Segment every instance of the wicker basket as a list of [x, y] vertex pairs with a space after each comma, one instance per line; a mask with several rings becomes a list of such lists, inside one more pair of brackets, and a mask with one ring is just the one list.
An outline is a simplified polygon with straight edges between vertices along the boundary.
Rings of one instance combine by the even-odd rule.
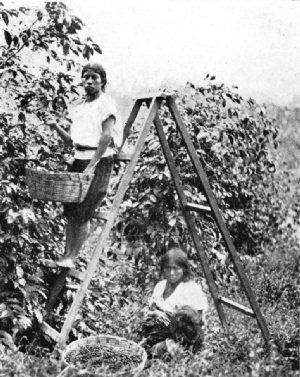
[[95, 174], [74, 173], [64, 172], [57, 173], [53, 172], [47, 172], [30, 168], [26, 168], [26, 180], [31, 197], [37, 199], [48, 201], [71, 203], [81, 203], [84, 199], [90, 186], [92, 180]]
[[71, 364], [66, 361], [66, 358], [69, 352], [74, 351], [80, 347], [88, 345], [99, 345], [108, 346], [112, 348], [116, 348], [119, 350], [128, 350], [135, 354], [140, 356], [142, 360], [137, 366], [133, 368], [129, 371], [110, 372], [105, 372], [92, 373], [87, 371], [87, 376], [92, 377], [106, 377], [119, 376], [117, 377], [126, 376], [136, 376], [144, 369], [147, 359], [147, 355], [145, 350], [141, 346], [136, 343], [125, 338], [109, 335], [97, 335], [71, 342], [64, 351], [63, 356], [63, 360], [65, 364], [70, 366]]

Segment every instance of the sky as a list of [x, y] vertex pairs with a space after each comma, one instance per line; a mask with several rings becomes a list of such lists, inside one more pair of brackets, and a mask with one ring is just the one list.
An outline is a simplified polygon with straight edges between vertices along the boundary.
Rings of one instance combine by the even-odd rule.
[[155, 90], [167, 83], [175, 87], [189, 81], [199, 85], [207, 73], [216, 76], [218, 82], [238, 86], [241, 94], [254, 97], [259, 100], [269, 100], [281, 105], [287, 105], [295, 95], [300, 95], [300, 1], [295, 0], [275, 1], [262, 0], [258, 1], [233, 0], [105, 0], [69, 0], [65, 2], [85, 23], [89, 33], [100, 46], [104, 54], [98, 60], [104, 64], [112, 87], [133, 95], [142, 88]]
[[[216, 77], [216, 82], [231, 86], [238, 86], [239, 93], [245, 96], [250, 96], [259, 101], [269, 101], [281, 105], [288, 105], [298, 95], [298, 106], [300, 101], [300, 0], [140, 0], [63, 0], [77, 17], [85, 23], [87, 32], [102, 49], [103, 54], [96, 59], [106, 67], [111, 91], [124, 95], [133, 97], [143, 91], [154, 91], [166, 86], [176, 89], [188, 81], [200, 86], [207, 73]], [[19, 5], [43, 5], [44, 0], [14, 0]]]

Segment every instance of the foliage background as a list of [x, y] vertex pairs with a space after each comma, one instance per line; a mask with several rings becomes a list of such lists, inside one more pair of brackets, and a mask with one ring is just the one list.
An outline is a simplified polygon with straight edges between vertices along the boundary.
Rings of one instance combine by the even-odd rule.
[[[215, 76], [207, 75], [203, 85], [188, 84], [176, 92], [178, 107], [207, 173], [218, 203], [236, 245], [272, 334], [271, 352], [267, 353], [255, 323], [228, 311], [232, 330], [229, 339], [223, 336], [212, 302], [206, 348], [199, 355], [181, 354], [176, 363], [155, 362], [145, 375], [241, 375], [295, 375], [298, 363], [299, 329], [297, 322], [297, 283], [299, 237], [299, 146], [294, 135], [299, 118], [299, 108], [283, 109], [273, 106], [258, 105], [253, 99], [243, 99], [235, 89], [216, 82]], [[23, 7], [14, 10], [0, 6], [0, 21], [4, 31], [1, 43], [0, 78], [1, 83], [0, 174], [0, 240], [1, 244], [0, 267], [0, 314], [1, 364], [3, 373], [17, 375], [55, 375], [62, 366], [49, 352], [49, 339], [42, 339], [35, 355], [26, 352], [20, 356], [20, 351], [29, 351], [33, 333], [43, 319], [46, 299], [57, 272], [46, 267], [41, 262], [42, 258], [55, 260], [62, 251], [64, 242], [64, 221], [59, 204], [38, 201], [30, 199], [25, 180], [25, 166], [38, 166], [51, 170], [66, 170], [66, 159], [72, 154], [53, 133], [40, 122], [42, 112], [50, 112], [69, 127], [66, 105], [80, 95], [80, 87], [75, 86], [82, 62], [93, 54], [101, 53], [100, 47], [84, 34], [82, 22], [77, 17], [70, 15], [63, 3], [47, 3], [44, 11]], [[138, 331], [148, 295], [158, 278], [156, 267], [158, 259], [169, 245], [176, 243], [185, 245], [194, 268], [195, 278], [206, 288], [174, 191], [154, 130], [148, 138], [107, 248], [71, 335], [71, 339], [96, 333], [108, 333], [127, 337], [138, 341]], [[209, 213], [197, 218], [197, 224], [213, 273], [221, 292], [247, 305], [220, 236]], [[160, 114], [182, 178], [186, 197], [198, 204], [205, 204], [205, 196], [194, 176], [176, 129], [167, 110], [162, 108]], [[59, 330], [78, 283], [69, 279], [51, 319]], [[84, 269], [90, 251], [100, 230], [95, 219], [95, 231], [78, 261], [78, 269]], [[106, 205], [109, 207], [124, 166], [117, 166]], [[129, 147], [134, 143], [143, 119], [143, 113], [130, 136]], [[33, 62], [36, 55], [44, 63], [37, 67]]]
[[[1, 277], [0, 281], [1, 293], [1, 325], [3, 338], [6, 343], [13, 344], [23, 336], [24, 331], [32, 327], [34, 321], [41, 321], [43, 316], [42, 308], [54, 277], [52, 273], [44, 270], [40, 264], [41, 258], [54, 259], [63, 247], [64, 221], [61, 215], [61, 206], [57, 204], [34, 201], [30, 198], [25, 180], [25, 166], [42, 167], [49, 170], [66, 170], [66, 159], [70, 152], [63, 144], [41, 121], [41, 115], [45, 112], [50, 112], [58, 119], [64, 119], [67, 128], [66, 104], [79, 94], [73, 82], [81, 65], [79, 57], [87, 58], [96, 51], [101, 52], [98, 45], [80, 35], [82, 24], [81, 20], [69, 14], [63, 3], [46, 3], [44, 11], [22, 7], [18, 9], [7, 9], [1, 6], [1, 22], [4, 32], [4, 40], [1, 46], [1, 112], [0, 119], [1, 125], [0, 134], [1, 156], [0, 176], [1, 180], [0, 199], [1, 229], [0, 233], [1, 251], [0, 263]], [[42, 63], [35, 67], [33, 55]]]

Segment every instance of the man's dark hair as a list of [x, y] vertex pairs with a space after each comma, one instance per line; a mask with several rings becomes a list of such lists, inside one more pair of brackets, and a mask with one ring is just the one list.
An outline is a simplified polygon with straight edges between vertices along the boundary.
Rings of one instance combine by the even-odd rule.
[[101, 78], [102, 84], [102, 89], [104, 92], [107, 83], [107, 79], [106, 72], [104, 68], [101, 64], [97, 63], [88, 63], [83, 67], [81, 76], [82, 78], [84, 74], [87, 70], [91, 70], [99, 74]]

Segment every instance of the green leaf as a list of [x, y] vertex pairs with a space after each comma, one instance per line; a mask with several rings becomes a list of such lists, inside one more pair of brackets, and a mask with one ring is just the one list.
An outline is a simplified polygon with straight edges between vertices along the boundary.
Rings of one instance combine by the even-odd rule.
[[17, 350], [17, 348], [14, 343], [14, 341], [12, 337], [8, 332], [1, 330], [0, 331], [0, 338], [3, 343], [7, 345], [10, 349], [15, 350]]
[[90, 58], [90, 50], [89, 46], [85, 45], [82, 53], [83, 57], [87, 59], [88, 61]]
[[68, 55], [70, 50], [70, 45], [67, 41], [63, 46], [63, 51], [64, 55]]
[[4, 36], [7, 44], [8, 46], [9, 48], [12, 42], [12, 37], [10, 33], [6, 30], [4, 32]]
[[150, 195], [149, 198], [153, 203], [156, 203], [157, 202], [157, 198], [153, 195]]
[[6, 12], [2, 11], [1, 14], [4, 21], [7, 26], [9, 23], [9, 18]]
[[37, 17], [39, 21], [41, 21], [43, 17], [43, 13], [40, 11], [37, 12]]
[[100, 48], [98, 44], [93, 44], [93, 47], [96, 52], [100, 54], [102, 54], [102, 50]]
[[176, 222], [176, 217], [172, 217], [169, 221], [168, 224], [171, 228], [175, 226]]
[[36, 309], [34, 309], [34, 312], [35, 316], [40, 324], [43, 323], [43, 316], [40, 310]]
[[16, 36], [13, 37], [13, 42], [14, 46], [17, 46], [19, 42], [19, 38]]
[[22, 112], [19, 112], [18, 117], [19, 121], [23, 123], [25, 123], [26, 119], [26, 117], [24, 113], [25, 112], [20, 111]]

